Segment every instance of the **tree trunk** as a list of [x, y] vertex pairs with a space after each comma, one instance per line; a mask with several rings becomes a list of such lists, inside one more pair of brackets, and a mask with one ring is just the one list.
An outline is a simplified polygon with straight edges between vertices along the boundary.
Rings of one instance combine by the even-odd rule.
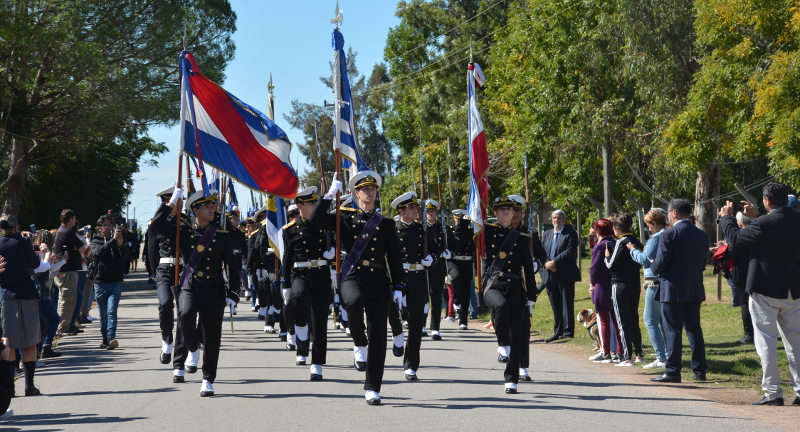
[[720, 187], [720, 172], [719, 165], [716, 160], [712, 160], [708, 165], [706, 170], [698, 172], [695, 194], [695, 205], [694, 214], [696, 218], [696, 225], [708, 235], [710, 244], [714, 243], [716, 239], [716, 224], [715, 203], [709, 199], [719, 196]]
[[611, 141], [607, 140], [602, 149], [603, 169], [604, 182], [603, 186], [604, 200], [604, 209], [606, 217], [614, 213], [613, 190], [613, 167]]
[[10, 157], [8, 177], [6, 181], [5, 190], [5, 201], [3, 207], [3, 214], [10, 214], [16, 217], [20, 214], [22, 196], [25, 190], [27, 173], [29, 166], [29, 161], [27, 153], [28, 149], [28, 144], [25, 140], [11, 136], [12, 146]]
[[455, 182], [455, 178], [452, 167], [454, 163], [452, 153], [452, 149], [451, 138], [447, 136], [448, 163], [448, 186], [450, 197], [451, 202], [450, 203], [451, 210], [459, 209], [459, 204], [456, 199], [456, 195], [454, 187]]

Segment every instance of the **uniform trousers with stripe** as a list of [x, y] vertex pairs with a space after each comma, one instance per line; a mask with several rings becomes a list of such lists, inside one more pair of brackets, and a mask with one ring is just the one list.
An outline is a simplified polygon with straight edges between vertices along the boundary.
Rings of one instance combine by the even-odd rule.
[[300, 272], [302, 276], [292, 275], [291, 303], [295, 312], [295, 322], [298, 327], [309, 326], [309, 338], [305, 341], [297, 340], [297, 355], [308, 357], [309, 351], [309, 343], [313, 341], [311, 364], [320, 365], [326, 364], [327, 341], [327, 319], [330, 311], [331, 297], [331, 281], [329, 267], [324, 265], [323, 267], [304, 269]]

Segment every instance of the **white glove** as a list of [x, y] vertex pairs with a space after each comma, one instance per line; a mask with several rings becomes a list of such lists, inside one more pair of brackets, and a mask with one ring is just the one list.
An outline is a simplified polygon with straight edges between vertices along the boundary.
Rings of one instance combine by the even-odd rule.
[[181, 188], [176, 188], [173, 193], [170, 199], [169, 203], [173, 205], [177, 205], [178, 201], [184, 198], [184, 190]]
[[428, 255], [420, 262], [424, 265], [422, 266], [428, 267], [433, 263], [433, 259], [431, 255]]
[[539, 261], [535, 260], [534, 259], [533, 264], [534, 273], [538, 273], [540, 269], [540, 265]]
[[333, 260], [335, 257], [335, 248], [332, 247], [330, 250], [326, 251], [323, 253], [323, 257], [328, 260]]
[[535, 302], [531, 300], [527, 300], [527, 303], [526, 303], [529, 310], [529, 314], [532, 314], [532, 310], [535, 304]]
[[398, 308], [400, 306], [403, 298], [402, 291], [396, 290], [394, 291], [393, 292], [393, 301], [398, 304]]
[[334, 297], [334, 303], [340, 303], [339, 299], [339, 295], [337, 294], [335, 294]]
[[284, 298], [284, 304], [287, 305], [288, 305], [290, 298], [291, 293], [291, 289], [289, 288], [283, 288], [281, 289], [283, 300]]
[[442, 258], [445, 258], [443, 259], [448, 260], [452, 258], [452, 254], [449, 250], [445, 249], [442, 253]]
[[338, 180], [338, 173], [334, 173], [331, 185], [328, 192], [325, 194], [324, 199], [330, 200], [334, 198], [338, 192], [343, 191], [343, 186], [342, 182]]
[[401, 303], [399, 304], [399, 308], [401, 311], [403, 307], [407, 307], [407, 297], [404, 295], [401, 300]]
[[427, 302], [424, 306], [423, 311], [424, 314], [427, 314], [429, 310], [429, 305]]
[[232, 308], [236, 306], [236, 302], [230, 298], [226, 298], [226, 304], [227, 306]]

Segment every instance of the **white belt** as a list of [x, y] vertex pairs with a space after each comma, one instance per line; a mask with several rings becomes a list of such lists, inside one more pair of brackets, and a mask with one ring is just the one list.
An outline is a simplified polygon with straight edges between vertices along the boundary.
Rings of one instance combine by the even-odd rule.
[[471, 260], [474, 258], [471, 256], [459, 256], [455, 255], [450, 259], [456, 260], [460, 260], [464, 261]]
[[310, 260], [312, 261], [301, 262], [297, 262], [293, 263], [295, 268], [301, 267], [299, 268], [314, 268], [326, 266], [328, 265], [328, 261], [326, 260]]
[[[163, 257], [159, 259], [159, 264], [170, 264], [174, 265], [175, 263], [175, 258], [173, 257], [168, 257], [170, 258], [164, 257]], [[183, 259], [181, 257], [181, 263], [183, 263]]]
[[241, 253], [241, 250], [234, 249], [233, 251], [236, 255], [237, 254]]
[[425, 267], [423, 264], [415, 263], [403, 263], [403, 268], [408, 271], [421, 271], [425, 269]]

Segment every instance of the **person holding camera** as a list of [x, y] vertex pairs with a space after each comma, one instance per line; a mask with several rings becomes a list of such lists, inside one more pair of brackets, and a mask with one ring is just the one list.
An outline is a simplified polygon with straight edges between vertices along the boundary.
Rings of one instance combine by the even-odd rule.
[[56, 335], [77, 335], [79, 330], [71, 325], [76, 303], [79, 276], [78, 272], [82, 269], [82, 256], [87, 247], [72, 230], [77, 222], [74, 211], [67, 209], [63, 209], [60, 216], [61, 225], [58, 229], [55, 236], [54, 253], [61, 255], [68, 251], [66, 263], [62, 266], [54, 281], [59, 293], [57, 309], [60, 318], [60, 323]]
[[117, 312], [122, 290], [122, 283], [124, 276], [124, 260], [128, 259], [130, 255], [129, 249], [125, 243], [122, 229], [118, 226], [114, 228], [111, 215], [102, 215], [97, 222], [97, 229], [100, 235], [95, 235], [91, 242], [91, 249], [95, 260], [92, 277], [94, 281], [94, 289], [100, 315], [102, 343], [99, 347], [109, 350], [113, 350], [119, 345], [116, 339], [117, 317]]

